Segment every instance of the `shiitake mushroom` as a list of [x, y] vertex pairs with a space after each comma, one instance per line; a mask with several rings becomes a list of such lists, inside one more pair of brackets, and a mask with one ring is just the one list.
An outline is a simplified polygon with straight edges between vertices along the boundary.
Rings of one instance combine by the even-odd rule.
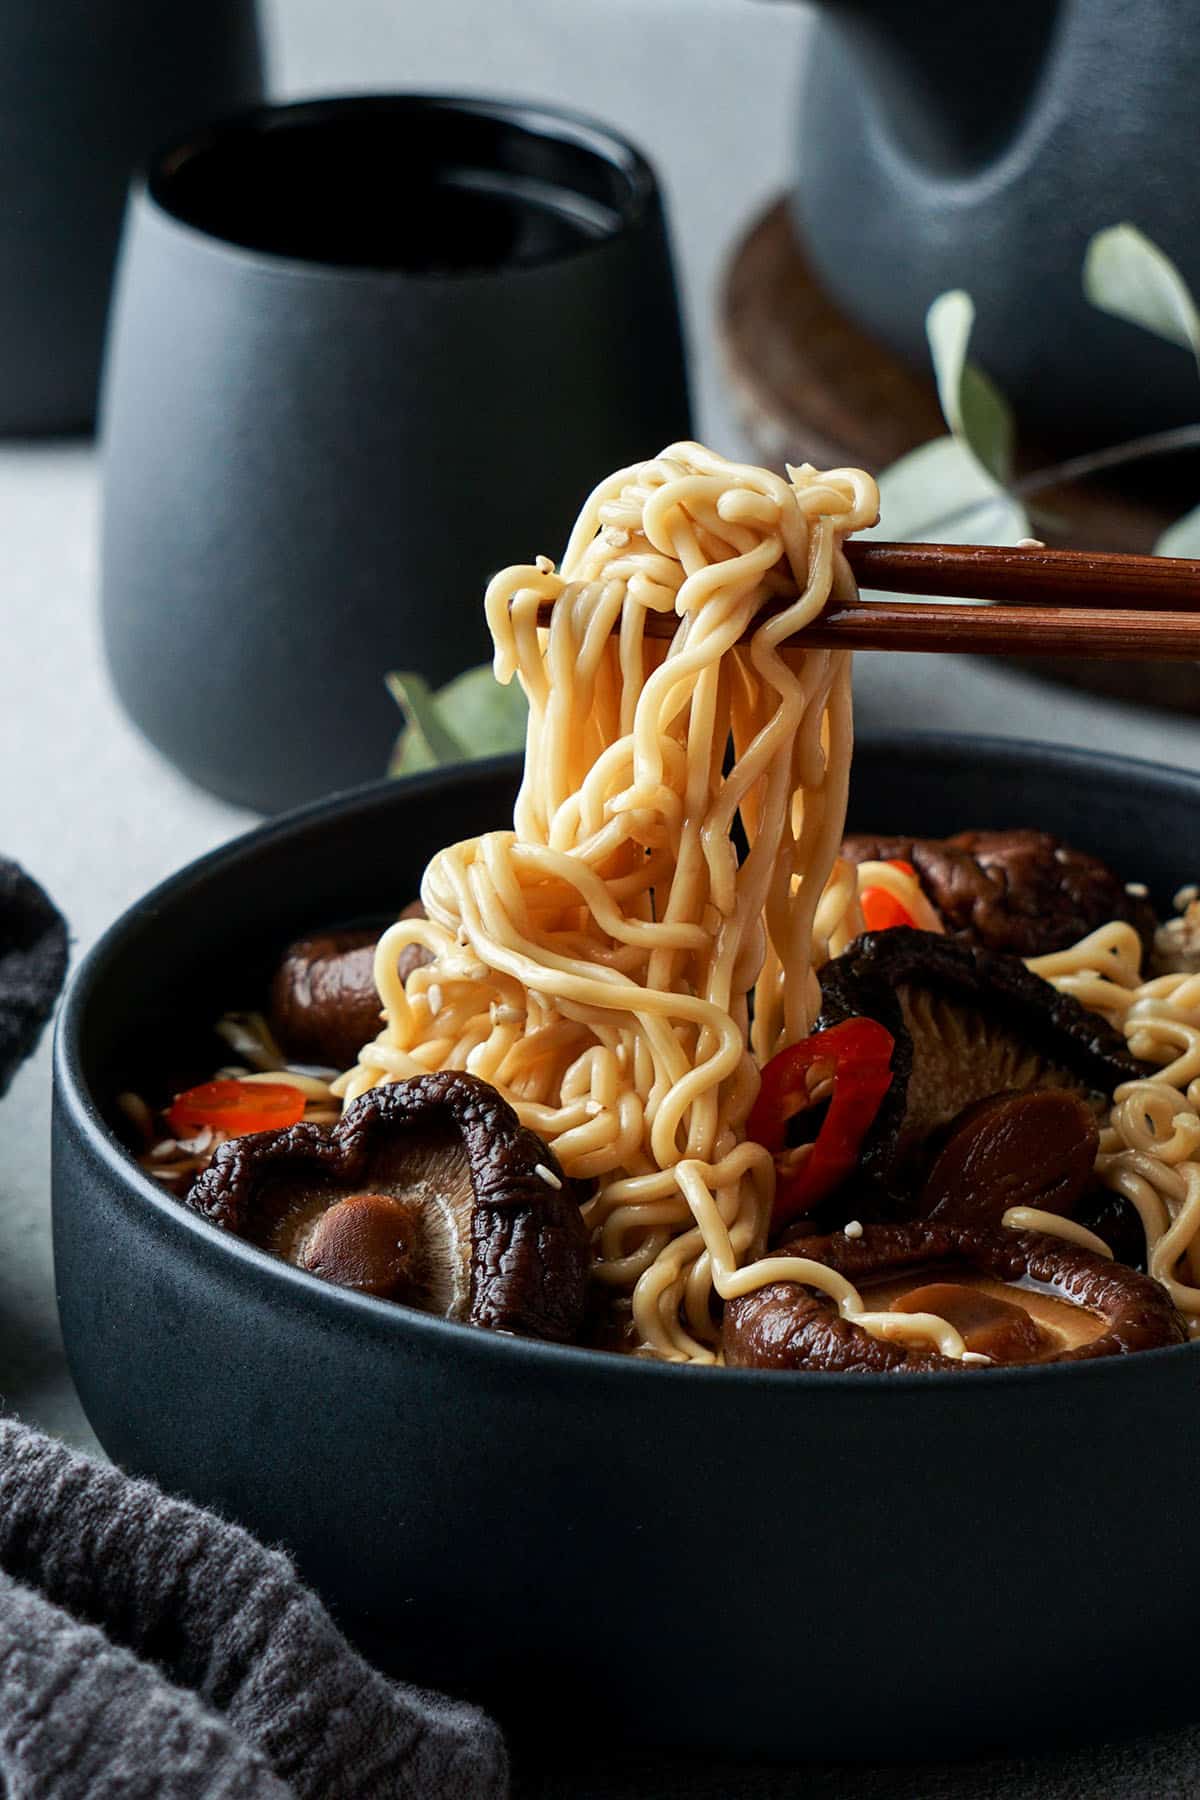
[[1125, 920], [1135, 927], [1149, 952], [1156, 926], [1154, 911], [1144, 894], [1131, 892], [1101, 860], [1034, 829], [1023, 828], [1000, 831], [965, 831], [947, 839], [850, 835], [843, 841], [842, 854], [852, 862], [900, 859], [912, 864], [924, 893], [943, 921], [947, 932], [960, 942], [1029, 958], [1065, 948], [1111, 919]]
[[589, 1244], [579, 1207], [590, 1189], [565, 1177], [553, 1153], [488, 1083], [470, 1075], [445, 1070], [378, 1087], [358, 1098], [332, 1129], [302, 1122], [285, 1131], [262, 1133], [227, 1141], [192, 1185], [187, 1202], [209, 1220], [329, 1280], [485, 1328], [557, 1341], [574, 1341], [583, 1317], [589, 1277]]
[[[375, 953], [381, 934], [380, 930], [329, 930], [300, 938], [287, 946], [270, 987], [268, 1018], [273, 1034], [290, 1061], [343, 1069], [353, 1064], [361, 1047], [379, 1034], [382, 1012], [374, 976]], [[410, 945], [402, 952], [397, 964], [401, 979], [430, 960], [428, 953], [421, 945]], [[400, 917], [425, 917], [420, 900], [405, 908]]]
[[893, 1035], [892, 1083], [861, 1146], [857, 1180], [864, 1192], [867, 1216], [897, 1217], [912, 1211], [930, 1145], [966, 1108], [996, 1095], [1050, 1088], [1065, 1089], [1098, 1111], [1118, 1084], [1145, 1074], [1145, 1068], [1129, 1055], [1123, 1039], [1105, 1020], [1031, 973], [1020, 959], [904, 926], [861, 936], [821, 971], [822, 1006], [818, 1031], [859, 1015], [877, 1019]]
[[[904, 1308], [907, 1288], [909, 1309], [934, 1312], [958, 1322], [968, 1348], [996, 1363], [1073, 1363], [1186, 1341], [1186, 1327], [1164, 1288], [1154, 1280], [1064, 1240], [1041, 1233], [958, 1225], [927, 1219], [903, 1224], [864, 1226], [858, 1236], [796, 1237], [778, 1248], [819, 1262], [854, 1282], [870, 1305], [874, 1287], [882, 1306]], [[947, 1358], [933, 1350], [875, 1337], [840, 1313], [829, 1296], [795, 1281], [776, 1281], [725, 1304], [722, 1342], [727, 1364], [739, 1367], [885, 1373], [975, 1369], [985, 1364]], [[1070, 1334], [1030, 1320], [1036, 1293], [1079, 1312]]]
[[968, 1106], [949, 1126], [928, 1167], [917, 1200], [917, 1215], [965, 1224], [1000, 1225], [1007, 1209], [1020, 1206], [1071, 1218], [1092, 1179], [1100, 1134], [1095, 1112], [1083, 1099], [1063, 1089], [1048, 1088], [994, 1095]]
[[423, 1295], [432, 1288], [422, 1228], [422, 1209], [418, 1201], [383, 1193], [361, 1193], [333, 1202], [301, 1225], [303, 1214], [290, 1220], [285, 1252], [278, 1236], [274, 1243], [287, 1258], [318, 1277], [356, 1291], [419, 1306]]

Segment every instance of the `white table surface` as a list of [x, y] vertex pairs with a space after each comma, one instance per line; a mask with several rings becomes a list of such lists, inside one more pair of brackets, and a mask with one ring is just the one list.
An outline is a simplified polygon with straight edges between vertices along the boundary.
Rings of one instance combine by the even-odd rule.
[[[523, 94], [591, 108], [637, 137], [657, 163], [670, 198], [692, 335], [701, 430], [718, 447], [744, 452], [722, 403], [719, 372], [711, 348], [715, 291], [726, 251], [747, 218], [783, 185], [788, 129], [807, 18], [800, 7], [727, 0], [447, 0], [432, 10], [386, 0], [275, 0], [270, 16], [276, 88], [286, 94], [404, 86]], [[96, 582], [99, 470], [89, 443], [0, 444], [0, 848], [41, 879], [69, 919], [75, 959], [120, 910], [161, 877], [255, 821], [177, 776], [123, 719], [110, 692], [99, 647]], [[0, 1395], [8, 1406], [79, 1445], [94, 1443], [73, 1393], [58, 1338], [49, 1247], [49, 1037], [0, 1105]], [[1116, 750], [1190, 766], [1200, 765], [1200, 723], [1109, 706], [961, 660], [862, 657], [857, 674], [859, 727], [963, 728]]]

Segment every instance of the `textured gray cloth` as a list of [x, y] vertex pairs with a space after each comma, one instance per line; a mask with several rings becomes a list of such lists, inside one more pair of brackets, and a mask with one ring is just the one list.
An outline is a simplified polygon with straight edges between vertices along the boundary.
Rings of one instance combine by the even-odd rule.
[[19, 1064], [33, 1052], [59, 993], [66, 970], [68, 945], [66, 924], [42, 888], [12, 862], [0, 856], [0, 1097], [5, 1093]]
[[282, 1553], [266, 1549], [242, 1529], [80, 1454], [13, 1420], [0, 1420], [0, 1776], [21, 1800], [364, 1800], [501, 1800], [507, 1791], [506, 1756], [497, 1728], [473, 1708], [389, 1682], [351, 1649]]

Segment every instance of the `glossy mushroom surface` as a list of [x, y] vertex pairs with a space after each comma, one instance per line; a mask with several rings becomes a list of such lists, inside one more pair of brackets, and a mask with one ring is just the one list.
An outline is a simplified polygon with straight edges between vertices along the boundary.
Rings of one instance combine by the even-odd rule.
[[[270, 987], [268, 1018], [273, 1034], [291, 1061], [342, 1069], [353, 1065], [362, 1046], [377, 1036], [381, 1025], [381, 1005], [374, 977], [375, 954], [381, 932], [377, 929], [323, 931], [296, 940], [286, 948]], [[428, 960], [428, 954], [420, 945], [411, 945], [397, 959], [401, 980]], [[404, 909], [402, 917], [424, 917], [424, 911], [419, 900]]]
[[579, 1209], [587, 1188], [566, 1178], [553, 1154], [490, 1085], [468, 1074], [441, 1072], [374, 1088], [359, 1098], [332, 1129], [302, 1122], [284, 1131], [255, 1134], [224, 1143], [190, 1190], [187, 1203], [211, 1221], [323, 1276], [372, 1292], [386, 1292], [451, 1319], [495, 1330], [559, 1341], [575, 1339], [583, 1316], [589, 1273], [589, 1242]]
[[361, 1047], [380, 1030], [380, 1004], [373, 973], [378, 931], [346, 931], [326, 932], [299, 939], [288, 946], [271, 983], [268, 1018], [274, 1036], [290, 1060], [341, 1069], [353, 1064]]
[[1119, 1083], [1145, 1075], [1145, 1067], [1129, 1055], [1123, 1039], [1105, 1020], [1030, 972], [1018, 958], [903, 926], [862, 936], [821, 971], [822, 1006], [818, 1030], [861, 1015], [879, 1020], [894, 1037], [891, 1085], [863, 1141], [859, 1162], [859, 1179], [883, 1210], [896, 1214], [911, 1209], [910, 1196], [920, 1180], [927, 1145], [969, 1106], [1001, 1093], [1061, 1087], [1099, 1105]]
[[[1164, 1288], [1156, 1281], [1073, 1244], [1042, 1233], [967, 1227], [932, 1220], [862, 1227], [861, 1235], [806, 1238], [779, 1247], [822, 1263], [857, 1285], [866, 1305], [891, 1310], [910, 1292], [921, 1298], [917, 1310], [933, 1310], [947, 1288], [979, 1291], [982, 1298], [1025, 1311], [1044, 1332], [1035, 1345], [1024, 1330], [1015, 1355], [1010, 1334], [990, 1362], [1070, 1363], [1185, 1342], [1187, 1329]], [[874, 1337], [840, 1313], [829, 1296], [793, 1281], [774, 1282], [726, 1304], [722, 1340], [727, 1364], [740, 1367], [882, 1373], [974, 1370], [989, 1365], [952, 1359], [928, 1349]], [[1009, 1324], [993, 1313], [984, 1325]]]
[[911, 862], [924, 892], [944, 922], [947, 933], [961, 942], [1029, 958], [1065, 948], [1111, 919], [1124, 919], [1136, 928], [1148, 950], [1156, 927], [1155, 913], [1144, 895], [1130, 894], [1121, 879], [1100, 860], [1036, 829], [1021, 828], [999, 831], [965, 831], [946, 839], [852, 834], [844, 839], [841, 853], [853, 862], [900, 859]]
[[970, 1106], [951, 1124], [924, 1177], [917, 1207], [919, 1215], [963, 1224], [1000, 1225], [1008, 1208], [1020, 1205], [1071, 1218], [1092, 1178], [1100, 1139], [1095, 1111], [1082, 1098], [1058, 1087], [994, 1095]]
[[1131, 1201], [1094, 1179], [1076, 1207], [1073, 1216], [1076, 1221], [1101, 1239], [1112, 1250], [1115, 1260], [1134, 1269], [1145, 1270], [1147, 1253], [1146, 1234], [1139, 1213]]

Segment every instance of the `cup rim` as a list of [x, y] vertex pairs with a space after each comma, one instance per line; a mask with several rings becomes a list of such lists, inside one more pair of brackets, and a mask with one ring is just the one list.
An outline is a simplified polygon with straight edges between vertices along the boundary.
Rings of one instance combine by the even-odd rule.
[[[203, 122], [161, 145], [147, 158], [133, 184], [130, 199], [143, 202], [175, 230], [218, 253], [273, 272], [287, 272], [315, 279], [437, 286], [478, 284], [527, 278], [601, 252], [642, 225], [658, 201], [660, 188], [653, 166], [638, 146], [610, 125], [582, 111], [532, 99], [428, 90], [352, 92], [249, 104]], [[415, 270], [361, 263], [337, 263], [261, 248], [194, 222], [173, 206], [165, 186], [182, 161], [229, 139], [330, 117], [461, 113], [495, 121], [514, 130], [549, 137], [582, 151], [624, 178], [627, 190], [614, 207], [618, 219], [613, 229], [534, 263], [502, 268]]]

